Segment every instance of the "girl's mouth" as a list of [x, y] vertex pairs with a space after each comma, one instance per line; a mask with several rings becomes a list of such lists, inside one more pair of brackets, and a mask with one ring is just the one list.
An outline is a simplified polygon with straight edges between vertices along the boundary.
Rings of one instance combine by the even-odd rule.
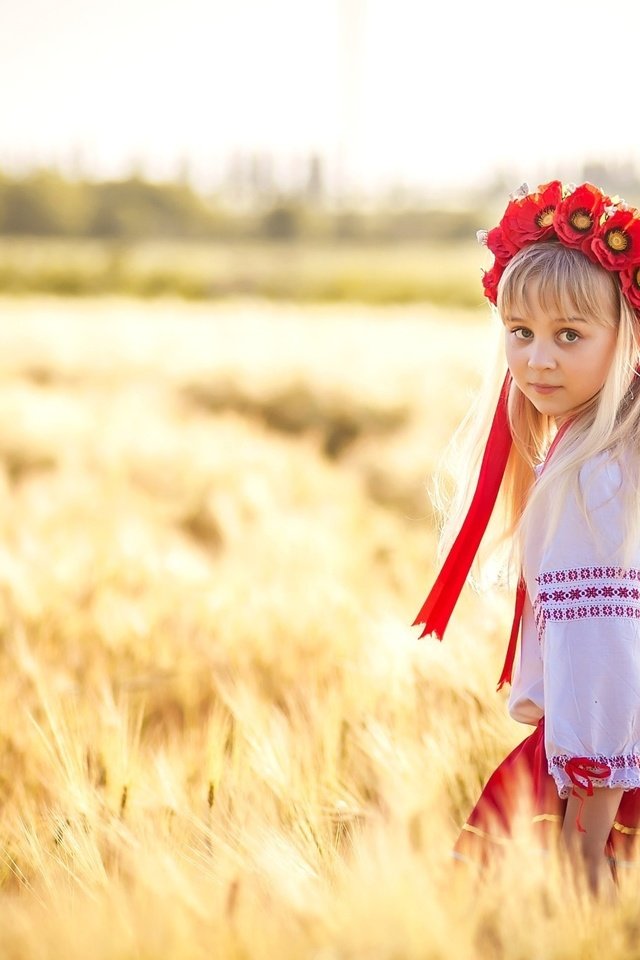
[[530, 384], [536, 392], [544, 394], [550, 393], [561, 388], [558, 386], [545, 385], [537, 384]]

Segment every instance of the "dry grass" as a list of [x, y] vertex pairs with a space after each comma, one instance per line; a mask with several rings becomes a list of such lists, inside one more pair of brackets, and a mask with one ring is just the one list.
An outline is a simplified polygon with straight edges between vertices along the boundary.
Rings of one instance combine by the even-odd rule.
[[0, 769], [0, 944], [5, 957], [126, 958], [421, 958], [637, 956], [637, 882], [631, 877], [617, 906], [592, 909], [583, 896], [563, 885], [554, 865], [514, 854], [494, 882], [478, 885], [469, 870], [454, 866], [448, 852], [483, 780], [528, 730], [510, 720], [496, 688], [511, 598], [464, 595], [444, 643], [417, 640], [410, 623], [431, 581], [434, 538], [424, 483], [466, 402], [486, 353], [486, 317], [412, 309], [297, 308], [246, 301], [215, 308], [165, 301], [145, 308], [125, 300], [6, 300], [0, 332], [0, 519], [2, 765]]
[[44, 237], [0, 237], [0, 293], [22, 295], [49, 293], [70, 296], [114, 294], [151, 299], [171, 295], [193, 301], [248, 296], [309, 303], [357, 301], [376, 305], [425, 301], [448, 306], [476, 307], [483, 301], [478, 280], [480, 264], [488, 268], [490, 257], [480, 251], [470, 229], [468, 241], [447, 244], [420, 241], [372, 242], [295, 241], [275, 243], [248, 241], [203, 242], [167, 240], [115, 241]]

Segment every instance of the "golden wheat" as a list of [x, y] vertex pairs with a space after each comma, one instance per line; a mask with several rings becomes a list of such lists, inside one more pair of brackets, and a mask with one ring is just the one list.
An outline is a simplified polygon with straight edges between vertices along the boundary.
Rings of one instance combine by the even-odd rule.
[[636, 956], [637, 882], [631, 876], [616, 905], [591, 907], [582, 890], [567, 886], [556, 866], [516, 848], [489, 883], [453, 862], [448, 851], [491, 768], [529, 731], [510, 720], [496, 686], [512, 598], [464, 594], [445, 641], [419, 640], [410, 625], [433, 575], [434, 530], [425, 484], [487, 358], [486, 316], [426, 309], [302, 308], [246, 300], [214, 307], [166, 301], [144, 306], [123, 299], [68, 301], [44, 298], [1, 303], [0, 352], [0, 519], [2, 766], [0, 770], [0, 946], [7, 957], [287, 958], [570, 957], [606, 951], [611, 960]]

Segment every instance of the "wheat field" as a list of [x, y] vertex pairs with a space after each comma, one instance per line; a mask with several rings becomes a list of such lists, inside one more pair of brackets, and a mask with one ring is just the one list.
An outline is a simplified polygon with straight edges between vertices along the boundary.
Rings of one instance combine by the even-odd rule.
[[616, 903], [592, 903], [580, 886], [569, 886], [558, 866], [516, 848], [488, 880], [450, 858], [452, 842], [488, 774], [529, 731], [506, 714], [506, 690], [495, 693], [512, 607], [510, 595], [463, 593], [444, 642], [422, 639], [410, 625], [433, 579], [435, 531], [426, 484], [490, 357], [486, 312], [452, 312], [429, 307], [295, 306], [248, 299], [211, 304], [33, 297], [1, 300], [0, 351], [1, 618], [0, 945], [1, 957], [118, 960], [245, 958], [380, 960], [447, 958], [637, 957], [639, 881], [629, 872]]

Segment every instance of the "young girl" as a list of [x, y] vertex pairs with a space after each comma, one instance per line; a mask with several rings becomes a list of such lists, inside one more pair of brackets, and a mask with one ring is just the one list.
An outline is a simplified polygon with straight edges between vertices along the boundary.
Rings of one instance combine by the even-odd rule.
[[[496, 545], [503, 571], [517, 573], [516, 611], [499, 687], [511, 683], [508, 707], [511, 718], [536, 728], [494, 771], [460, 833], [453, 855], [484, 863], [512, 839], [525, 802], [529, 804], [531, 830], [539, 833], [542, 848], [560, 842], [576, 866], [584, 867], [593, 892], [617, 880], [617, 868], [636, 864], [635, 837], [640, 834], [640, 330], [640, 211], [586, 183], [577, 187], [554, 181], [529, 194], [525, 184], [511, 199], [499, 225], [481, 237], [496, 258], [482, 285], [503, 327], [507, 372], [502, 361], [498, 374], [503, 381], [496, 409], [496, 388], [486, 411], [481, 407], [466, 418], [455, 441], [467, 470], [447, 515], [440, 540], [440, 557], [460, 531], [416, 622], [441, 639], [497, 500], [503, 525]], [[477, 465], [469, 481], [469, 463]]]

